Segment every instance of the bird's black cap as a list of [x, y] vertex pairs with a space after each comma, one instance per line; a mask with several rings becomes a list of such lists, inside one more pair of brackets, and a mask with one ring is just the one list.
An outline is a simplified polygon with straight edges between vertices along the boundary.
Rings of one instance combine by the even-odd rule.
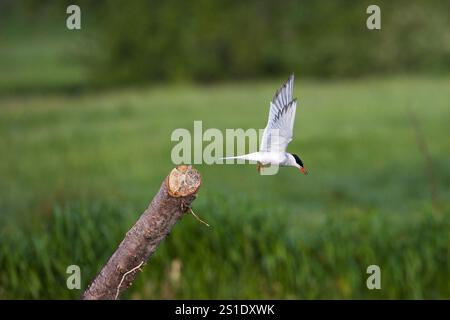
[[302, 167], [303, 167], [303, 163], [301, 159], [300, 159], [298, 155], [294, 154], [291, 155], [295, 158], [296, 163]]

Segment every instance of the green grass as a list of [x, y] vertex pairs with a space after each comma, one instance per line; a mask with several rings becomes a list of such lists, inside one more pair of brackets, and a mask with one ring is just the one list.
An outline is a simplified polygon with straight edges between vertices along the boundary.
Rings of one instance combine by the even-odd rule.
[[[276, 176], [258, 176], [254, 165], [196, 165], [202, 174], [203, 182], [194, 210], [213, 227], [207, 228], [188, 216], [179, 222], [127, 294], [129, 298], [449, 298], [450, 197], [449, 78], [392, 77], [343, 81], [296, 81], [295, 93], [300, 99], [293, 141], [288, 149], [301, 155], [310, 173], [303, 177], [295, 169], [283, 168]], [[162, 180], [172, 167], [170, 134], [177, 127], [192, 129], [194, 120], [203, 120], [203, 128], [259, 128], [265, 125], [269, 100], [280, 83], [279, 79], [271, 82], [227, 84], [206, 87], [182, 86], [125, 89], [71, 96], [60, 94], [4, 97], [0, 102], [0, 288], [0, 298], [77, 298], [82, 290], [69, 291], [65, 286], [65, 267], [76, 263], [81, 267], [83, 287], [91, 280], [158, 189]], [[416, 114], [433, 163], [431, 168], [426, 163], [417, 142], [416, 132], [408, 114], [408, 107]], [[371, 291], [366, 288], [366, 267], [371, 264], [380, 265], [382, 272], [382, 291]], [[431, 185], [437, 188], [437, 206], [432, 206]], [[175, 269], [180, 262], [182, 267], [178, 276]]]

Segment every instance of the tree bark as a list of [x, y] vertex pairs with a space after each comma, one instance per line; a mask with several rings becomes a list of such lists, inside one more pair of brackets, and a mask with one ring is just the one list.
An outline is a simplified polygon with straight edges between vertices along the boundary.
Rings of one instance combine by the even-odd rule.
[[190, 207], [195, 198], [201, 183], [201, 177], [197, 170], [189, 166], [179, 166], [173, 169], [163, 182], [160, 189], [148, 207], [135, 224], [128, 232], [118, 248], [83, 294], [82, 299], [87, 300], [108, 300], [117, 299], [131, 284], [137, 273], [155, 251], [160, 243], [167, 235], [175, 224]]

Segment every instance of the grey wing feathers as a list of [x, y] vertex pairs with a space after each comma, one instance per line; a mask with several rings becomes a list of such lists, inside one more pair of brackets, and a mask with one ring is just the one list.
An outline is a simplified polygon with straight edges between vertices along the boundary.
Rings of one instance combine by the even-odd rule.
[[[292, 139], [292, 134], [295, 116], [297, 101], [292, 99], [293, 93], [293, 89], [294, 75], [292, 74], [276, 93], [273, 98], [270, 104], [270, 108], [268, 122], [261, 142], [260, 151], [279, 151], [284, 152], [286, 149], [288, 144]], [[274, 138], [275, 131], [279, 134]]]
[[278, 89], [274, 96], [272, 100], [272, 104], [276, 107], [277, 111], [277, 112], [287, 105], [292, 101], [293, 97], [292, 98], [293, 92], [294, 74], [291, 74], [284, 84]]

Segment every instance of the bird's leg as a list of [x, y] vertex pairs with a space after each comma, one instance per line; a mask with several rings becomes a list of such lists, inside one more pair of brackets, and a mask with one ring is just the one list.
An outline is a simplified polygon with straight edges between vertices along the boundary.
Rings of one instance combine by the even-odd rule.
[[265, 164], [265, 165], [260, 162], [257, 162], [257, 169], [259, 174], [261, 174], [261, 172], [262, 168], [266, 168], [270, 167], [270, 162], [269, 164]]

